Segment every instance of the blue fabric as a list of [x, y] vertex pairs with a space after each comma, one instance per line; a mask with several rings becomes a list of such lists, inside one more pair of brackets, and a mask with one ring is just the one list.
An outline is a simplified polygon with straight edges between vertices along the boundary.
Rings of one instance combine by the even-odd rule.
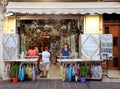
[[72, 66], [69, 66], [68, 69], [68, 81], [71, 81], [72, 79], [72, 73], [73, 69]]
[[70, 49], [68, 48], [66, 51], [63, 47], [62, 50], [62, 56], [69, 56]]
[[19, 81], [23, 81], [25, 76], [24, 77], [25, 73], [25, 70], [23, 66], [21, 68], [21, 65], [19, 69], [19, 73], [18, 78], [21, 80]]

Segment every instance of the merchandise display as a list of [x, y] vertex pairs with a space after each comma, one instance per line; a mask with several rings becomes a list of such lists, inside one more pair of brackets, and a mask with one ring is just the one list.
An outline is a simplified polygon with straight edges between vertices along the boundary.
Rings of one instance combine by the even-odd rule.
[[16, 59], [12, 60], [5, 60], [4, 62], [6, 63], [6, 67], [10, 67], [10, 68], [6, 70], [6, 76], [11, 77], [9, 78], [16, 77], [21, 81], [24, 81], [26, 79], [32, 79], [32, 81], [35, 81], [37, 76], [38, 72], [37, 62], [38, 58], [34, 58], [32, 59], [22, 59], [14, 60]]
[[84, 62], [86, 61], [82, 62], [78, 62], [70, 63], [71, 62], [69, 59], [69, 62], [63, 62], [60, 69], [61, 74], [63, 82], [64, 81], [76, 81], [76, 82], [80, 80], [81, 77], [85, 77], [87, 79], [98, 79], [98, 80], [102, 79], [102, 67], [100, 62], [86, 62], [88, 61]]

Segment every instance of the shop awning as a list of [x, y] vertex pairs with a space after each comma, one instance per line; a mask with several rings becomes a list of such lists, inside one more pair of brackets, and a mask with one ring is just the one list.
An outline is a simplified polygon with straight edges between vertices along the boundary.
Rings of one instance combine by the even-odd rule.
[[7, 6], [6, 14], [7, 13], [11, 12], [16, 13], [22, 13], [37, 14], [88, 14], [86, 13], [93, 14], [101, 14], [106, 13], [111, 14], [113, 13], [120, 14], [120, 2], [9, 2]]

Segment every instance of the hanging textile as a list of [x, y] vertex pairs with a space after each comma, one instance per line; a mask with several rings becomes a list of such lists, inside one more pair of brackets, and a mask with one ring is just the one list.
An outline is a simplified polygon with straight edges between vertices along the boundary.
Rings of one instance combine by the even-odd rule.
[[79, 70], [80, 68], [78, 67], [80, 66], [75, 63], [75, 81], [77, 82], [79, 78]]
[[95, 65], [91, 67], [92, 74], [92, 78], [95, 79], [101, 79], [102, 77], [102, 69], [101, 65]]
[[31, 65], [27, 65], [25, 69], [25, 72], [28, 77], [28, 78], [32, 78], [32, 66]]
[[4, 75], [4, 79], [8, 79], [9, 80], [11, 76], [11, 72], [10, 74], [11, 70], [11, 64], [9, 63], [8, 62], [5, 66], [4, 70], [4, 74], [2, 75]]
[[68, 69], [66, 63], [63, 68], [62, 75], [62, 79], [63, 81], [67, 81], [68, 77], [67, 79]]
[[113, 53], [112, 49], [113, 51], [113, 43], [112, 45], [113, 40], [112, 37], [113, 39], [112, 34], [102, 34], [101, 37], [101, 59], [105, 60], [109, 60], [112, 59]]
[[80, 55], [82, 59], [92, 60], [92, 59], [96, 60], [100, 60], [100, 35], [98, 34], [84, 34], [80, 36], [80, 40], [81, 38], [80, 43], [80, 49], [81, 53], [80, 51], [81, 54]]
[[65, 65], [61, 65], [60, 68], [60, 74], [62, 77], [63, 73], [63, 66]]
[[21, 63], [19, 67], [19, 72], [18, 77], [20, 81], [23, 81], [25, 76], [25, 71], [23, 66], [22, 65]]
[[6, 60], [10, 59], [11, 60], [20, 58], [19, 57], [19, 47], [20, 49], [19, 44], [19, 35], [17, 34], [4, 34], [3, 37], [3, 59]]
[[35, 65], [33, 65], [32, 70], [32, 80], [35, 81], [36, 77], [35, 69]]
[[68, 81], [71, 81], [72, 79], [72, 71], [73, 69], [71, 64], [68, 68]]
[[75, 76], [76, 71], [75, 70], [75, 66], [73, 66], [72, 69], [72, 76]]

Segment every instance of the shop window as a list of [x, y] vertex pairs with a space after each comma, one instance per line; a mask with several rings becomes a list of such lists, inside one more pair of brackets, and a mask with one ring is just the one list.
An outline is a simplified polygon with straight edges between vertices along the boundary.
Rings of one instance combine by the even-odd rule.
[[118, 67], [118, 58], [115, 58], [113, 59], [114, 67]]
[[113, 37], [113, 46], [118, 46], [118, 37]]
[[105, 34], [109, 34], [109, 27], [105, 27]]

